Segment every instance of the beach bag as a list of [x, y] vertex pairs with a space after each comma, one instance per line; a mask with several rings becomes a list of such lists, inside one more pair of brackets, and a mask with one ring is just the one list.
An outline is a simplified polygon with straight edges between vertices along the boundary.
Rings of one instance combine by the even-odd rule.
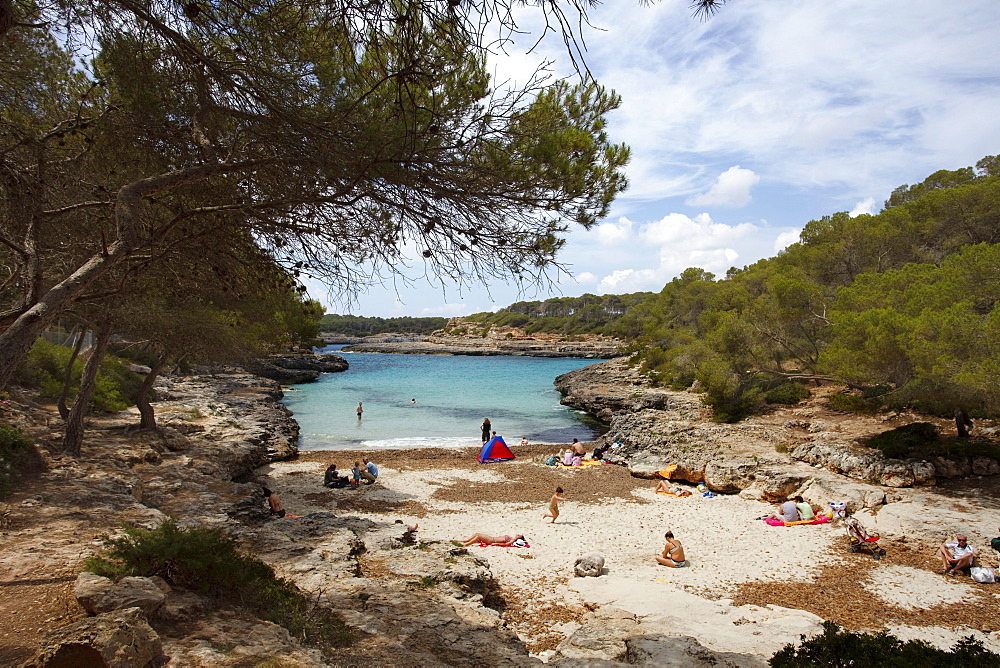
[[980, 567], [974, 566], [970, 568], [970, 574], [973, 580], [980, 583], [986, 583], [991, 584], [996, 582], [996, 574], [994, 568]]
[[552, 466], [558, 465], [559, 461], [558, 457], [554, 455], [550, 455], [545, 461], [545, 465]]

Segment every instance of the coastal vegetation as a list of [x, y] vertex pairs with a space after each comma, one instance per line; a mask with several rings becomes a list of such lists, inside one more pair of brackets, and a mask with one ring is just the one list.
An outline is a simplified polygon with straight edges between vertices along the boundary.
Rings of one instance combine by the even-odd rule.
[[959, 434], [965, 436], [972, 417], [1000, 416], [1000, 388], [995, 381], [1000, 369], [1000, 158], [989, 155], [972, 167], [936, 172], [919, 184], [897, 187], [879, 214], [852, 216], [843, 211], [805, 224], [798, 242], [775, 256], [718, 277], [699, 268], [689, 268], [658, 292], [598, 297], [593, 295], [517, 303], [498, 312], [471, 316], [465, 320], [485, 326], [518, 326], [528, 332], [601, 333], [622, 339], [653, 382], [678, 389], [698, 387], [719, 421], [734, 422], [763, 409], [769, 403], [792, 403], [809, 395], [809, 384], [825, 380], [847, 384], [849, 393], [834, 395], [831, 402], [837, 409], [871, 413], [885, 407], [910, 407], [936, 416], [955, 417]]
[[104, 552], [87, 560], [84, 569], [116, 581], [128, 576], [161, 577], [169, 584], [201, 594], [216, 604], [238, 606], [260, 618], [280, 625], [307, 643], [327, 650], [350, 645], [355, 634], [333, 611], [310, 600], [292, 583], [276, 576], [272, 568], [258, 559], [241, 551], [234, 540], [218, 529], [198, 528], [180, 529], [171, 519], [152, 529], [128, 526], [121, 528], [121, 536], [104, 538]]
[[429, 334], [436, 330], [444, 328], [449, 320], [443, 317], [400, 317], [388, 318], [333, 314], [327, 314], [322, 317], [319, 326], [320, 332], [359, 337], [385, 333], [403, 332], [417, 334]]
[[790, 644], [775, 654], [768, 663], [774, 668], [803, 668], [815, 666], [828, 666], [835, 667], [861, 665], [911, 666], [937, 666], [953, 663], [963, 663], [994, 667], [1000, 666], [1000, 656], [984, 647], [983, 643], [974, 637], [967, 637], [960, 640], [949, 650], [942, 650], [923, 640], [902, 641], [885, 631], [870, 634], [844, 631], [837, 624], [827, 621], [823, 623], [824, 633], [802, 641], [798, 646]]

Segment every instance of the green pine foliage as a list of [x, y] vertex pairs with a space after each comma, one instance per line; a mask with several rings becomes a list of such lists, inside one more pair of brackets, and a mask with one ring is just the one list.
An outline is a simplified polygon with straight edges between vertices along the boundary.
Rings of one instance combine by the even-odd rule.
[[902, 641], [886, 632], [868, 634], [845, 631], [832, 622], [823, 622], [824, 633], [808, 640], [803, 636], [803, 642], [797, 647], [793, 644], [787, 645], [770, 659], [770, 665], [774, 668], [810, 668], [818, 666], [837, 668], [851, 666], [880, 666], [904, 668], [933, 668], [946, 665], [966, 665], [987, 668], [1000, 666], [1000, 656], [986, 649], [981, 642], [972, 637], [960, 639], [950, 650], [941, 650], [922, 640]]
[[447, 325], [448, 319], [441, 317], [428, 317], [424, 318], [410, 317], [387, 318], [332, 314], [327, 314], [322, 317], [319, 327], [319, 332], [361, 337], [384, 333], [400, 333], [429, 334], [436, 330], [442, 329]]
[[355, 634], [333, 611], [313, 603], [289, 581], [276, 576], [272, 568], [258, 559], [240, 551], [235, 541], [218, 529], [199, 528], [181, 529], [171, 520], [152, 530], [124, 526], [121, 537], [106, 537], [103, 553], [86, 561], [85, 570], [116, 580], [129, 576], [159, 576], [172, 585], [192, 590], [218, 603], [242, 607], [261, 619], [279, 624], [296, 636], [314, 645], [328, 649], [350, 645]]
[[787, 382], [779, 385], [767, 391], [765, 395], [765, 399], [768, 403], [775, 404], [794, 405], [809, 397], [811, 393], [807, 387], [800, 383], [792, 382]]
[[42, 467], [42, 460], [31, 439], [24, 435], [22, 431], [11, 425], [0, 423], [0, 499], [6, 499], [14, 491], [21, 476], [24, 472]]

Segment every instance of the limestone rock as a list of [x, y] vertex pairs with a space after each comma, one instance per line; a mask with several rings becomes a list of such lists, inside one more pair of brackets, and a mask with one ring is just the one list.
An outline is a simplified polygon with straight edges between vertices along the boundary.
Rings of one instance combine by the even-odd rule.
[[78, 578], [73, 592], [79, 603], [89, 614], [94, 615], [121, 609], [138, 607], [148, 616], [153, 614], [164, 604], [165, 594], [156, 583], [146, 577], [127, 577], [114, 584], [109, 579], [84, 571]]
[[626, 651], [625, 639], [634, 633], [639, 626], [639, 622], [633, 614], [613, 608], [602, 608], [599, 616], [591, 616], [584, 624], [561, 643], [558, 649], [559, 656], [574, 659], [600, 659], [615, 661], [623, 658]]
[[659, 668], [691, 668], [715, 666], [723, 666], [737, 668], [760, 668], [768, 665], [768, 661], [759, 656], [727, 652], [716, 652], [706, 647], [690, 636], [671, 636], [659, 634], [634, 635], [626, 639], [626, 659], [629, 665], [652, 666]]
[[23, 665], [27, 668], [53, 668], [67, 666], [83, 666], [99, 668], [142, 668], [159, 665], [163, 662], [162, 644], [158, 634], [149, 626], [140, 608], [132, 607], [85, 619], [57, 629], [48, 634], [33, 659]]
[[576, 559], [574, 563], [574, 571], [577, 577], [599, 577], [602, 573], [604, 568], [605, 562], [603, 555], [596, 553], [590, 553]]

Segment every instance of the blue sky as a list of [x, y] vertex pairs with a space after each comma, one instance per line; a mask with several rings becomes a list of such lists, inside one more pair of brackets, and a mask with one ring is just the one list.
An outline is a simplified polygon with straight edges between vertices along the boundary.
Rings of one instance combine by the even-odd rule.
[[[896, 185], [917, 183], [934, 171], [973, 165], [982, 156], [1000, 153], [1000, 4], [993, 0], [965, 0], [960, 3], [926, 0], [733, 0], [707, 23], [690, 17], [689, 0], [666, 0], [647, 7], [634, 0], [611, 0], [591, 13], [591, 22], [601, 30], [586, 30], [586, 61], [599, 82], [622, 95], [622, 107], [609, 116], [609, 136], [632, 147], [632, 161], [626, 169], [632, 186], [615, 203], [608, 218], [590, 230], [572, 229], [560, 259], [573, 274], [559, 277], [556, 290], [522, 293], [501, 283], [469, 288], [417, 280], [413, 287], [387, 285], [361, 294], [348, 311], [357, 315], [400, 316], [454, 316], [497, 309], [522, 299], [658, 290], [687, 267], [699, 266], [718, 275], [772, 255], [796, 240], [804, 223], [838, 211], [877, 212]], [[555, 75], [570, 76], [571, 66], [561, 40], [550, 37], [530, 54], [531, 39], [507, 49], [508, 57], [492, 59], [497, 81], [524, 82], [540, 61], [551, 60]], [[349, 312], [316, 287], [310, 294], [326, 303], [329, 312]], [[522, 25], [538, 34], [537, 12], [526, 12]]]

